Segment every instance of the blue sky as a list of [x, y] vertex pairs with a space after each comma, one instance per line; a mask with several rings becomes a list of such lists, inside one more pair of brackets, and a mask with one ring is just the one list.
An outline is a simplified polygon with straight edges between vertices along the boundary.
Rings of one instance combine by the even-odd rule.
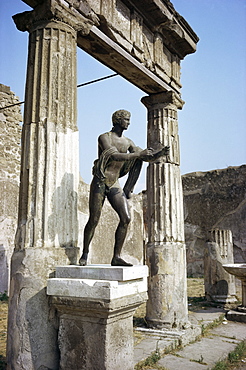
[[[181, 174], [197, 171], [205, 171], [241, 165], [246, 163], [246, 5], [245, 0], [173, 0], [174, 7], [188, 22], [200, 39], [196, 53], [187, 56], [181, 63], [182, 99], [186, 102], [182, 111], [179, 111], [179, 129], [181, 149]], [[132, 112], [131, 124], [126, 134], [138, 145], [142, 147], [146, 147], [146, 109], [139, 100], [147, 94], [118, 76], [111, 79], [84, 87], [78, 89], [78, 125], [80, 132], [80, 171], [83, 179], [89, 184], [91, 177], [91, 166], [97, 155], [97, 136], [101, 133], [111, 129], [111, 115], [115, 110], [123, 108]], [[24, 100], [24, 94], [27, 54], [28, 34], [17, 30], [12, 19], [12, 15], [30, 9], [27, 5], [20, 0], [0, 1], [0, 83], [7, 85], [19, 96], [20, 100]], [[105, 76], [113, 72], [82, 51], [78, 49], [78, 84]], [[135, 190], [140, 191], [145, 188], [144, 170]]]

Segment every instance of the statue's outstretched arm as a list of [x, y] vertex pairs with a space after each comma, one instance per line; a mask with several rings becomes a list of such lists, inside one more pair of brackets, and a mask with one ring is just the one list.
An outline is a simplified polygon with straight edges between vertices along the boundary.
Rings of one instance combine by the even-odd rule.
[[[161, 157], [166, 156], [168, 156], [170, 151], [170, 147], [168, 146], [164, 146], [160, 144], [159, 144], [156, 149], [151, 148], [147, 148], [146, 150], [142, 152], [140, 157], [143, 161], [150, 162], [154, 161]], [[143, 153], [144, 152], [146, 153]]]

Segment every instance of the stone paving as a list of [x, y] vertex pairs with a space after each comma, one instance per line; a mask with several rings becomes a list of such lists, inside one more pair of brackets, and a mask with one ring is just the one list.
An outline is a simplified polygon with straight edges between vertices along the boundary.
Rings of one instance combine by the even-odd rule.
[[[212, 369], [215, 363], [226, 358], [229, 352], [234, 350], [238, 343], [246, 339], [246, 324], [232, 321], [225, 320], [217, 327], [210, 330], [206, 336], [199, 339], [189, 344], [174, 353], [163, 355], [161, 359], [154, 366], [152, 365], [151, 369], [158, 369], [160, 366], [168, 370], [203, 370]], [[176, 347], [178, 343], [177, 336], [162, 337], [159, 332], [155, 334], [144, 334], [142, 340], [138, 339], [135, 346], [135, 364], [149, 356], [158, 349], [161, 354], [166, 350], [171, 349]], [[214, 309], [202, 310], [196, 312], [192, 312], [190, 316], [190, 322], [194, 325], [203, 325], [205, 326], [219, 317], [225, 312], [221, 309], [212, 308]], [[246, 362], [242, 362], [240, 370], [246, 370]]]

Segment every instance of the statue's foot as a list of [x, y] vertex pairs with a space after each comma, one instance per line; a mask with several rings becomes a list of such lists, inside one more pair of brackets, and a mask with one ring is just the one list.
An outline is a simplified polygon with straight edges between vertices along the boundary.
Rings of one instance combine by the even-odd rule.
[[79, 265], [82, 266], [86, 266], [87, 264], [87, 260], [80, 258], [79, 261]]
[[132, 264], [128, 263], [121, 258], [119, 257], [113, 257], [112, 261], [111, 262], [111, 266], [127, 266], [129, 267], [134, 266]]
[[79, 260], [79, 265], [82, 266], [86, 266], [87, 264], [87, 260], [88, 254], [87, 253], [83, 253], [80, 259]]

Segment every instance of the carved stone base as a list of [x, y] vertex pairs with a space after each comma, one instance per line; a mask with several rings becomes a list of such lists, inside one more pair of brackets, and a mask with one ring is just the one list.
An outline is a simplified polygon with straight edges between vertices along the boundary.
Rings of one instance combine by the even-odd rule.
[[[58, 311], [59, 319], [59, 331], [58, 338], [60, 353], [60, 369], [102, 369], [113, 370], [120, 368], [132, 370], [134, 366], [133, 355], [133, 315], [137, 307], [147, 299], [147, 266], [119, 267], [111, 267], [106, 265], [84, 267], [70, 266], [57, 268], [58, 278], [48, 279], [47, 294], [52, 296], [52, 303]], [[110, 280], [104, 280], [106, 275]], [[86, 279], [80, 278], [87, 275]]]

